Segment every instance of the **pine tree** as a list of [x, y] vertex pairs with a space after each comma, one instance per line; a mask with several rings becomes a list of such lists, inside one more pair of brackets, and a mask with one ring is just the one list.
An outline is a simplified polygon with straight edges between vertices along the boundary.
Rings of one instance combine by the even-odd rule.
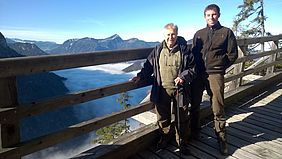
[[[101, 128], [96, 131], [96, 135], [99, 136], [92, 142], [95, 143], [107, 143], [111, 141], [116, 138], [117, 138], [125, 133], [129, 132], [129, 129], [130, 127], [128, 123], [128, 119], [123, 120], [125, 121], [118, 122], [108, 126]], [[121, 95], [117, 98], [117, 102], [118, 102], [122, 105], [122, 109], [126, 109], [130, 107], [129, 100], [132, 96], [131, 96], [126, 92], [124, 92], [120, 94]]]
[[[239, 32], [240, 33], [240, 37], [255, 37], [264, 36], [265, 34], [265, 24], [264, 24], [267, 18], [264, 14], [264, 5], [263, 0], [244, 0], [243, 4], [238, 6], [238, 8], [242, 10], [237, 14], [233, 22], [233, 30], [235, 33], [237, 37]], [[271, 35], [268, 31], [267, 35]]]

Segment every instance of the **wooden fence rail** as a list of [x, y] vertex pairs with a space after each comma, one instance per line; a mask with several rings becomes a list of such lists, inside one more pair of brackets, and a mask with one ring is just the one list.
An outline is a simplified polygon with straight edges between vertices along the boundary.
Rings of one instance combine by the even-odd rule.
[[[145, 83], [137, 85], [130, 81], [88, 90], [83, 90], [58, 97], [31, 103], [27, 105], [19, 105], [17, 99], [16, 76], [49, 71], [96, 65], [130, 61], [134, 60], [145, 59], [153, 48], [145, 48], [143, 49], [137, 49], [110, 51], [104, 51], [92, 53], [87, 53], [67, 55], [50, 55], [34, 57], [24, 57], [0, 59], [0, 106], [1, 142], [0, 159], [9, 158], [18, 158], [54, 145], [97, 129], [151, 109], [153, 108], [153, 104], [149, 102], [141, 104], [126, 110], [122, 110], [113, 114], [83, 122], [69, 127], [61, 131], [50, 134], [24, 142], [20, 142], [19, 127], [19, 122], [24, 118], [40, 114], [56, 109], [97, 99], [150, 85], [152, 83]], [[253, 73], [282, 63], [280, 59], [274, 58], [267, 63], [259, 66], [254, 69], [245, 70], [242, 66], [246, 61], [265, 56], [276, 56], [282, 52], [282, 49], [278, 48], [278, 41], [282, 39], [282, 34], [276, 36], [245, 39], [238, 39], [239, 48], [241, 48], [242, 54], [246, 55], [246, 47], [252, 44], [261, 43], [272, 41], [277, 46], [274, 50], [268, 51], [253, 55], [241, 56], [234, 64], [241, 64], [239, 71], [234, 71], [234, 73], [225, 77], [225, 82], [236, 80]]]

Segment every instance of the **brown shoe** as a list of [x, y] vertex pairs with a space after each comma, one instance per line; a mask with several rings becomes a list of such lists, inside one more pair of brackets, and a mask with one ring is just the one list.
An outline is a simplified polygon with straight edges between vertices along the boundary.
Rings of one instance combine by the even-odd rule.
[[222, 133], [218, 133], [217, 138], [219, 146], [219, 150], [221, 154], [225, 156], [228, 155], [228, 150], [227, 145], [226, 134], [221, 132]]

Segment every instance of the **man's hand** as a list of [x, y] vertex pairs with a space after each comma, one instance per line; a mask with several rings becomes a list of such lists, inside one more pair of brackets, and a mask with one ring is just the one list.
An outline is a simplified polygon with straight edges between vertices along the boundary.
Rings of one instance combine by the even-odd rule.
[[178, 85], [182, 85], [184, 82], [184, 80], [179, 77], [178, 77], [174, 80], [176, 87]]
[[135, 82], [133, 83], [138, 83], [139, 82], [141, 78], [138, 76], [136, 76], [134, 77], [130, 80]]

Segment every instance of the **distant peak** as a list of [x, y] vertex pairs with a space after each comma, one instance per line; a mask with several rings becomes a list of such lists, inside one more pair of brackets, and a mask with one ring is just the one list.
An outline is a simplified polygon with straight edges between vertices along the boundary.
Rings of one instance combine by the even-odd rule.
[[121, 37], [117, 34], [115, 34], [111, 36], [105, 39], [113, 40], [116, 39], [121, 39]]
[[0, 45], [4, 47], [7, 47], [7, 43], [5, 38], [3, 34], [0, 32]]
[[137, 38], [129, 38], [131, 39], [127, 39], [130, 40], [140, 40]]

